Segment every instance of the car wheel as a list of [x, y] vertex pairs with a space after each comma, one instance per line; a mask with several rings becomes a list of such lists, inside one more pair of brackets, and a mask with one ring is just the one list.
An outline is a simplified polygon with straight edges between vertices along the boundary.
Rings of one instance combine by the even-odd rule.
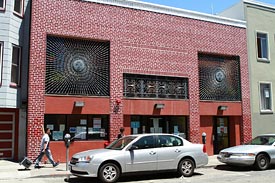
[[270, 165], [269, 158], [264, 154], [260, 154], [258, 155], [257, 155], [255, 163], [256, 168], [260, 170], [264, 170], [268, 169], [269, 165]]
[[181, 162], [179, 164], [178, 170], [180, 174], [184, 176], [185, 177], [189, 177], [193, 175], [195, 167], [195, 165], [194, 161], [188, 158], [181, 160]]
[[117, 165], [116, 165], [112, 163], [109, 163], [105, 164], [100, 168], [98, 177], [99, 177], [100, 180], [105, 183], [112, 183], [117, 182], [115, 181], [119, 178], [120, 174], [120, 171]]

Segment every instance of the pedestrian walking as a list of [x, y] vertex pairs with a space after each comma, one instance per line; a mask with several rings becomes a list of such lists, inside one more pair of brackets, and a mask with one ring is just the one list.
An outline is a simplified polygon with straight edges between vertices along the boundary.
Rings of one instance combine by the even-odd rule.
[[[60, 163], [54, 161], [49, 147], [50, 139], [49, 134], [50, 136], [51, 132], [49, 128], [46, 128], [45, 133], [44, 130], [43, 131], [44, 133], [44, 134], [41, 140], [40, 151], [40, 153], [36, 159], [35, 166], [35, 168], [40, 168], [39, 164], [42, 159], [44, 155], [46, 155], [50, 162], [53, 166], [54, 167], [55, 167]], [[42, 127], [43, 130], [45, 128]]]
[[120, 129], [120, 132], [117, 137], [118, 139], [124, 137], [125, 136], [124, 132], [125, 130], [122, 126]]

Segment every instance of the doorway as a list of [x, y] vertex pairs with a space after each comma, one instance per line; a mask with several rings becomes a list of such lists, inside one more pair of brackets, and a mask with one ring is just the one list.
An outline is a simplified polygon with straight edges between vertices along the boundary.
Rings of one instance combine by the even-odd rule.
[[226, 117], [216, 117], [214, 120], [214, 154], [218, 154], [222, 149], [229, 147], [229, 131], [228, 118]]
[[0, 143], [1, 141], [0, 148], [0, 159], [14, 159], [15, 151], [15, 113], [2, 113], [1, 111], [0, 116]]

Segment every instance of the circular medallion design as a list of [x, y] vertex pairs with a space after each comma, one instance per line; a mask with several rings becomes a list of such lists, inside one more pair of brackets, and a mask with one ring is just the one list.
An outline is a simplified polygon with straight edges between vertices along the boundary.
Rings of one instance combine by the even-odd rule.
[[225, 79], [225, 75], [223, 71], [221, 70], [217, 70], [219, 71], [216, 71], [215, 75], [215, 79], [219, 82], [221, 82]]
[[74, 95], [97, 96], [109, 96], [109, 47], [109, 42], [99, 42], [87, 40], [75, 39], [49, 36], [47, 37], [46, 68], [46, 75], [45, 88], [47, 94]]
[[79, 59], [75, 60], [72, 62], [73, 71], [74, 70], [76, 72], [82, 72], [86, 67], [85, 62], [83, 60]]

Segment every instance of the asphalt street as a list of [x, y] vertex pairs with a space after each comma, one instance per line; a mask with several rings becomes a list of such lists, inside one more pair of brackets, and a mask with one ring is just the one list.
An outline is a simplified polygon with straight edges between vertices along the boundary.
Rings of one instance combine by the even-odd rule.
[[[235, 167], [231, 167], [219, 162], [215, 156], [209, 156], [209, 164], [202, 168], [195, 169], [195, 174], [191, 177], [182, 177], [175, 173], [164, 173], [144, 175], [134, 175], [122, 177], [118, 180], [118, 183], [229, 183], [274, 183], [275, 177], [275, 166], [265, 171], [258, 171], [252, 168]], [[47, 183], [51, 182], [60, 183], [64, 183], [69, 180], [70, 183], [99, 183], [98, 179], [92, 178], [80, 178], [72, 176], [66, 169], [66, 164], [61, 164], [57, 167], [53, 168], [51, 164], [45, 164], [43, 168], [39, 169], [34, 169], [32, 165], [29, 169], [25, 169], [17, 163], [8, 161], [0, 160], [0, 183], [4, 182], [11, 183], [28, 183], [32, 182], [37, 183]]]
[[[227, 182], [236, 183], [274, 183], [275, 177], [275, 167], [265, 171], [257, 171], [252, 168], [230, 167], [226, 165], [219, 165], [215, 167], [208, 167], [197, 169], [194, 176], [188, 178], [179, 176], [174, 173], [168, 173], [144, 175], [140, 176], [141, 175], [129, 176], [123, 177], [119, 179], [118, 183], [229, 183]], [[0, 182], [19, 183], [27, 183], [31, 182], [40, 183], [49, 183], [47, 182], [63, 183], [67, 181], [67, 176], [50, 176], [41, 176], [10, 180], [0, 180]], [[70, 176], [69, 183], [99, 183], [98, 179], [92, 178], [81, 178]]]

